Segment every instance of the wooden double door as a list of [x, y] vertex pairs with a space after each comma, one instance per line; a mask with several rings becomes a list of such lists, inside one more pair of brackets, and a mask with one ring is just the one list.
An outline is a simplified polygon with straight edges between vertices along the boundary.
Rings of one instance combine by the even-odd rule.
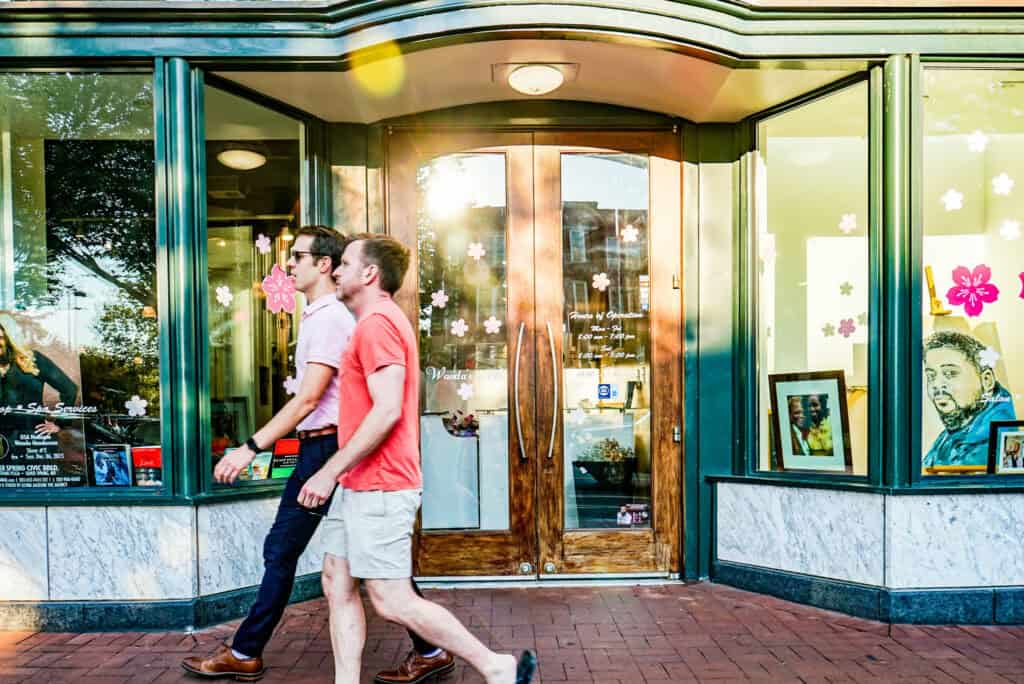
[[392, 133], [388, 146], [387, 204], [389, 231], [412, 248], [412, 262], [399, 301], [419, 331], [421, 378], [420, 440], [425, 492], [416, 542], [417, 576], [558, 576], [603, 573], [673, 573], [681, 570], [682, 464], [681, 172], [677, 134], [660, 132], [590, 132]]

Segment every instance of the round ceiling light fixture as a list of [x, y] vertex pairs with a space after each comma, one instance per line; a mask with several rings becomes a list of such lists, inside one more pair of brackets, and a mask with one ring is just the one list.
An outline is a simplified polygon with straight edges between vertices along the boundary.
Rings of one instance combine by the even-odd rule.
[[260, 146], [243, 143], [229, 143], [217, 156], [218, 161], [225, 166], [234, 170], [247, 171], [259, 168], [266, 164], [268, 156], [266, 150]]
[[528, 95], [537, 96], [549, 93], [560, 87], [565, 80], [562, 71], [555, 67], [547, 64], [526, 64], [515, 69], [508, 75], [508, 83], [515, 91]]

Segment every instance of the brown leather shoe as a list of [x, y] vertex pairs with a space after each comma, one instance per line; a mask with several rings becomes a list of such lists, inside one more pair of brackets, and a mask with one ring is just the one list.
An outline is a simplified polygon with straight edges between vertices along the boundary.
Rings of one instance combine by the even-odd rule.
[[375, 677], [374, 681], [378, 684], [418, 684], [434, 677], [441, 679], [453, 671], [455, 664], [453, 656], [442, 650], [440, 654], [429, 658], [421, 655], [414, 650], [409, 653], [405, 660], [397, 669], [379, 672]]
[[183, 668], [188, 672], [199, 677], [211, 679], [232, 677], [237, 681], [251, 682], [260, 680], [265, 673], [262, 658], [253, 658], [246, 660], [241, 660], [235, 657], [230, 647], [223, 644], [213, 656], [206, 658], [195, 656], [185, 658], [181, 663]]

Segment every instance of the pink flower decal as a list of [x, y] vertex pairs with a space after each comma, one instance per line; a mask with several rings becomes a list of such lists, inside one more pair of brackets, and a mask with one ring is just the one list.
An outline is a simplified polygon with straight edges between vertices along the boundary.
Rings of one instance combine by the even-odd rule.
[[852, 318], [845, 319], [841, 319], [838, 331], [844, 338], [848, 338], [856, 331], [856, 326]]
[[1024, 272], [1018, 274], [1022, 284], [1022, 288], [1019, 297], [1024, 300]]
[[284, 311], [292, 314], [295, 309], [295, 281], [293, 276], [290, 276], [276, 263], [272, 269], [271, 274], [265, 277], [262, 282], [262, 289], [266, 296], [266, 308], [273, 313]]
[[991, 275], [991, 270], [986, 264], [976, 266], [972, 272], [962, 265], [953, 270], [952, 277], [955, 285], [948, 290], [946, 295], [948, 303], [954, 306], [963, 305], [966, 313], [969, 317], [975, 317], [980, 315], [985, 303], [993, 303], [998, 299], [999, 289], [989, 282]]

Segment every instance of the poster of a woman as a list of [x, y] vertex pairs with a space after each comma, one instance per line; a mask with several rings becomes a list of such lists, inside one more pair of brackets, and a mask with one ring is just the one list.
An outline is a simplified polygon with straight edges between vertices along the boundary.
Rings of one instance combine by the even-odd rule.
[[[83, 431], [61, 423], [59, 407], [75, 405], [79, 392], [79, 386], [51, 356], [28, 343], [16, 314], [0, 311], [0, 431], [7, 445], [0, 463], [0, 485], [5, 486], [72, 486], [84, 484], [85, 447]], [[24, 326], [32, 328], [33, 322], [23, 319]]]

